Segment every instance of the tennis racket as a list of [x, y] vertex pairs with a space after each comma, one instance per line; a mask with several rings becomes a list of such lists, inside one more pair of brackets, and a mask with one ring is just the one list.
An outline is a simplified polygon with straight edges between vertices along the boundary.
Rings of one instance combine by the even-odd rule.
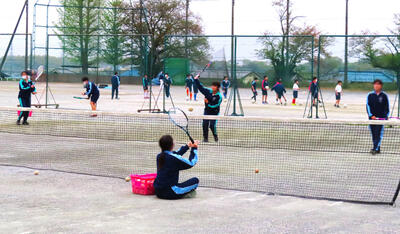
[[77, 99], [81, 99], [79, 100], [86, 99], [90, 99], [87, 97], [83, 97], [75, 96], [72, 98]]
[[178, 108], [171, 108], [168, 112], [169, 118], [171, 121], [173, 123], [178, 127], [184, 131], [187, 135], [192, 143], [194, 143], [194, 141], [189, 132], [188, 129], [189, 120], [185, 112]]
[[198, 73], [196, 77], [198, 77], [196, 78], [200, 77], [201, 73], [202, 73], [211, 66], [212, 62], [210, 62], [207, 64], [206, 65], [202, 70], [202, 71]]
[[44, 66], [42, 65], [40, 66], [39, 66], [37, 70], [37, 74], [35, 78], [35, 81], [38, 81], [43, 74], [44, 72]]

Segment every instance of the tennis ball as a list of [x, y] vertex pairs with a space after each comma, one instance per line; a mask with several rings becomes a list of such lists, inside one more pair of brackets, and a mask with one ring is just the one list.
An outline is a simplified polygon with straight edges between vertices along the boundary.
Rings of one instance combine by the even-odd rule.
[[125, 181], [128, 182], [132, 179], [128, 176], [128, 177], [125, 178]]
[[227, 102], [229, 100], [225, 99], [224, 98], [224, 102]]
[[34, 171], [34, 175], [39, 175], [39, 171]]
[[255, 169], [255, 172], [256, 174], [259, 173], [259, 169]]
[[347, 108], [347, 104], [344, 104], [344, 108]]
[[191, 112], [194, 110], [191, 106], [189, 109], [188, 107], [188, 111]]

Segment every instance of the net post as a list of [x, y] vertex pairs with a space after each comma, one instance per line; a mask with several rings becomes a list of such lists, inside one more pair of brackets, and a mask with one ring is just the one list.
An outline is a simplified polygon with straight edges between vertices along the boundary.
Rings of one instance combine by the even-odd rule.
[[46, 109], [48, 105], [48, 93], [49, 89], [48, 85], [49, 81], [49, 42], [50, 36], [51, 35], [47, 34], [46, 45], [46, 63], [45, 61], [46, 69], [46, 87], [45, 104]]
[[395, 205], [398, 195], [400, 191], [400, 181], [399, 179], [399, 184], [398, 185], [395, 193], [391, 203], [390, 203], [393, 207]]

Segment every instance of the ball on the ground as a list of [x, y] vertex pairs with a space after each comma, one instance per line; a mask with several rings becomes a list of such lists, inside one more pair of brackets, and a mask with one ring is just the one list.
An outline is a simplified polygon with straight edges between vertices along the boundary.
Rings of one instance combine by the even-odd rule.
[[125, 178], [125, 181], [128, 182], [132, 179], [128, 176], [128, 177]]
[[34, 175], [39, 175], [39, 171], [34, 171]]
[[224, 102], [227, 102], [229, 100], [225, 99], [224, 98]]
[[347, 104], [343, 104], [345, 105], [342, 107], [347, 108], [348, 107]]
[[256, 174], [259, 173], [259, 169], [255, 169], [255, 172]]
[[188, 110], [190, 112], [192, 112], [194, 109], [191, 107], [189, 107]]

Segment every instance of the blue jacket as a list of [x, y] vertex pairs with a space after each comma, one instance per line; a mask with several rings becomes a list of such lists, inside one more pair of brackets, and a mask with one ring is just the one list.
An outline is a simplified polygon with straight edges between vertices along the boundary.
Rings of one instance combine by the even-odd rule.
[[190, 76], [188, 79], [188, 76], [185, 80], [185, 87], [190, 88], [194, 87], [193, 86], [193, 82], [194, 82], [192, 78]]
[[208, 101], [208, 103], [205, 103], [204, 115], [218, 115], [220, 111], [220, 106], [222, 102], [223, 98], [219, 91], [215, 94], [213, 94], [212, 90], [204, 87], [197, 78], [196, 80], [195, 78], [195, 84], [196, 86], [199, 90], [205, 97]]
[[93, 82], [89, 81], [86, 87], [86, 91], [85, 95], [87, 95], [89, 97], [93, 95], [99, 95], [100, 93], [98, 88]]
[[378, 118], [389, 118], [389, 111], [390, 113], [389, 107], [390, 109], [389, 103], [389, 99], [386, 93], [382, 92], [378, 95], [375, 91], [368, 93], [366, 107], [368, 115], [368, 116], [371, 120], [372, 115]]
[[[187, 145], [181, 147], [178, 151], [170, 152], [172, 151], [164, 151], [157, 155], [157, 176], [154, 182], [155, 189], [159, 189], [170, 188], [178, 184], [179, 178], [179, 171], [189, 169], [193, 167], [197, 163], [198, 159], [198, 151], [195, 147], [191, 149], [189, 159], [181, 157], [190, 149]], [[160, 169], [160, 159], [163, 155], [164, 161], [162, 166]]]
[[277, 94], [281, 94], [286, 93], [286, 89], [284, 87], [281, 83], [277, 83], [271, 90], [271, 91], [275, 91]]
[[113, 87], [118, 86], [120, 85], [120, 77], [118, 75], [114, 75], [113, 77], [112, 75], [111, 82], [112, 86], [115, 86]]
[[230, 81], [228, 80], [223, 80], [221, 83], [221, 87], [224, 89], [228, 89], [230, 86]]
[[31, 88], [31, 87], [33, 84], [34, 83], [30, 80], [29, 79], [27, 83], [24, 79], [21, 79], [19, 83], [19, 93], [18, 98], [24, 98], [29, 99], [31, 98], [31, 94], [32, 92], [36, 92], [36, 88]]

